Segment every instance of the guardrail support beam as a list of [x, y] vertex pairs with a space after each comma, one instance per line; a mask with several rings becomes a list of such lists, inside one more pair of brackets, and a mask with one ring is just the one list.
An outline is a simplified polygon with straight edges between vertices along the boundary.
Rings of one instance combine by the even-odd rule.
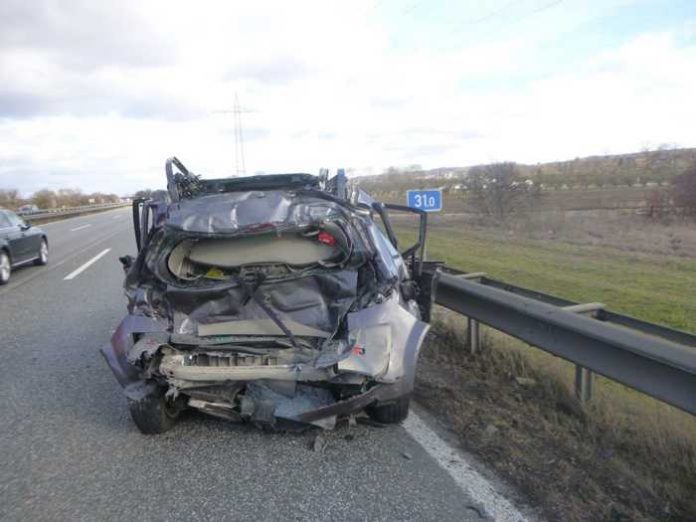
[[469, 272], [471, 273], [457, 274], [456, 277], [463, 279], [472, 280], [481, 279], [481, 278], [486, 276], [486, 272]]
[[606, 305], [602, 303], [581, 303], [583, 304], [578, 304], [566, 306], [562, 307], [563, 310], [570, 312], [593, 315], [600, 311], [605, 309]]
[[593, 376], [592, 371], [580, 365], [575, 365], [575, 394], [577, 399], [584, 404], [590, 400], [592, 395], [592, 384]]
[[468, 345], [471, 354], [477, 354], [480, 350], [480, 325], [478, 321], [468, 316], [467, 323]]

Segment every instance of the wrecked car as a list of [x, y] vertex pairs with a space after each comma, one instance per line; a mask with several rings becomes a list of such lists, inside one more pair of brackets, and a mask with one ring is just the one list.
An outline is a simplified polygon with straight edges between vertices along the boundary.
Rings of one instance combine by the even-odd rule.
[[[339, 418], [364, 410], [375, 422], [396, 424], [407, 417], [419, 350], [428, 328], [432, 280], [422, 270], [426, 228], [426, 213], [415, 209], [380, 203], [346, 179], [342, 169], [331, 179], [325, 169], [319, 175], [283, 174], [206, 180], [189, 172], [180, 161], [173, 157], [166, 162], [167, 191], [132, 202], [137, 255], [121, 257], [126, 274], [124, 285], [128, 312], [102, 353], [125, 393], [133, 420], [142, 433], [161, 433], [172, 427], [183, 409], [191, 408], [233, 421], [247, 421], [270, 427], [313, 425], [331, 429]], [[400, 252], [389, 218], [389, 211], [414, 212], [419, 220], [417, 243]]]

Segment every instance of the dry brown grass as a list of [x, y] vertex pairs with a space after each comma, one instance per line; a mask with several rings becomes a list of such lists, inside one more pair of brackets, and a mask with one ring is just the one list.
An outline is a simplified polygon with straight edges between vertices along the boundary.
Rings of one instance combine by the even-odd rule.
[[592, 211], [551, 211], [522, 213], [512, 216], [504, 226], [485, 216], [475, 214], [439, 215], [430, 215], [430, 223], [431, 227], [460, 225], [464, 227], [482, 230], [497, 236], [509, 236], [519, 239], [544, 240], [579, 245], [608, 247], [628, 252], [641, 252], [651, 254], [696, 258], [696, 227], [693, 220], [675, 217], [659, 220], [629, 212], [609, 210], [596, 210]]
[[417, 386], [417, 398], [440, 416], [460, 435], [463, 445], [477, 454], [523, 492], [553, 520], [696, 520], [696, 418], [604, 378], [595, 378], [593, 400], [583, 408], [575, 399], [572, 392], [574, 369], [571, 364], [502, 334], [489, 330], [483, 330], [484, 350], [478, 355], [469, 355], [464, 349], [465, 329], [462, 317], [440, 309], [436, 315], [435, 327], [424, 350]]

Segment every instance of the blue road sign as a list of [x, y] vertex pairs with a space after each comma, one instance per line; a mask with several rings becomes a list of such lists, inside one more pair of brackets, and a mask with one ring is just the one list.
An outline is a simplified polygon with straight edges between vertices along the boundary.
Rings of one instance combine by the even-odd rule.
[[421, 190], [407, 190], [407, 205], [410, 207], [420, 209], [429, 212], [437, 212], [442, 210], [442, 194], [440, 189], [425, 189]]

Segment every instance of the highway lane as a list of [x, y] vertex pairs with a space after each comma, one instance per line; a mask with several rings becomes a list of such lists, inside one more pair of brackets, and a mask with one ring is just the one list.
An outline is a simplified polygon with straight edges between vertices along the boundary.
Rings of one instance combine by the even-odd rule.
[[[119, 256], [135, 250], [128, 211], [115, 211], [56, 223], [45, 227], [51, 244], [50, 265], [18, 270], [11, 284], [0, 292], [0, 319], [3, 359], [0, 369], [0, 520], [479, 520], [482, 509], [502, 520], [518, 520], [518, 513], [484, 483], [471, 487], [478, 479], [459, 454], [445, 445], [416, 418], [406, 427], [346, 426], [326, 434], [327, 447], [321, 452], [311, 450], [315, 432], [300, 434], [269, 434], [191, 412], [174, 430], [159, 436], [142, 436], [131, 422], [121, 390], [97, 350], [107, 341], [125, 312]], [[71, 279], [65, 278], [83, 268]]]
[[21, 286], [30, 280], [43, 274], [47, 271], [55, 271], [72, 259], [77, 259], [85, 248], [89, 248], [91, 244], [97, 244], [109, 241], [112, 236], [124, 227], [130, 227], [131, 211], [127, 208], [120, 209], [43, 224], [38, 226], [46, 232], [49, 243], [49, 265], [45, 267], [38, 267], [31, 265], [14, 268], [9, 285], [0, 288], [0, 296], [10, 292], [13, 288]]

